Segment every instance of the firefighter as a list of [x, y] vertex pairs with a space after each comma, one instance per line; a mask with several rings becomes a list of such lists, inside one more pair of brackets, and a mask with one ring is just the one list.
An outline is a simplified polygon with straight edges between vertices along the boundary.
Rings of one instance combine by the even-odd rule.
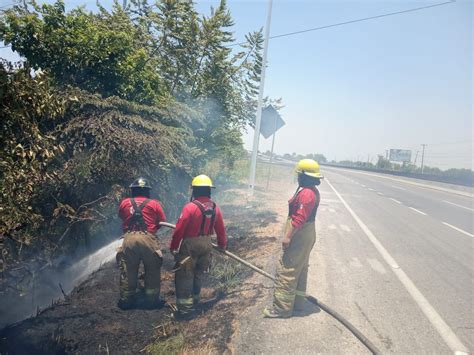
[[119, 216], [123, 222], [123, 244], [117, 254], [117, 259], [120, 269], [120, 298], [117, 306], [123, 309], [130, 309], [137, 305], [138, 274], [140, 263], [143, 262], [145, 273], [144, 284], [144, 308], [155, 308], [161, 305], [160, 296], [160, 271], [162, 263], [162, 254], [155, 234], [160, 227], [159, 223], [166, 220], [165, 214], [159, 202], [150, 198], [151, 186], [145, 178], [137, 178], [130, 186], [131, 198], [127, 198], [121, 201], [119, 209]]
[[211, 199], [212, 180], [207, 175], [198, 175], [192, 181], [192, 192], [191, 201], [184, 206], [175, 228], [170, 246], [170, 251], [175, 257], [177, 268], [175, 275], [176, 301], [177, 311], [174, 316], [178, 319], [191, 319], [195, 312], [195, 306], [199, 303], [203, 274], [208, 269], [210, 261], [210, 254], [212, 249], [211, 236], [216, 233], [219, 248], [226, 249], [227, 239], [222, 214], [218, 206]]
[[315, 221], [317, 209], [320, 201], [320, 193], [316, 187], [322, 178], [319, 165], [314, 159], [304, 159], [297, 162], [296, 171], [298, 178], [298, 187], [294, 195], [289, 201], [289, 212], [284, 235], [282, 242], [283, 253], [278, 265], [272, 306], [264, 309], [264, 316], [268, 318], [287, 318], [295, 314], [303, 312], [305, 303], [309, 256], [316, 240]]

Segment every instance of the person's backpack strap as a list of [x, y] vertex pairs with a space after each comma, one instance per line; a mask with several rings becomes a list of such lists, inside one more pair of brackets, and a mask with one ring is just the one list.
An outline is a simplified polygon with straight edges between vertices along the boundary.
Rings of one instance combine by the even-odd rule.
[[213, 201], [213, 206], [212, 210], [206, 210], [203, 205], [203, 204], [196, 200], [190, 201], [197, 206], [200, 210], [202, 215], [202, 220], [200, 230], [200, 234], [198, 235], [205, 235], [204, 230], [207, 216], [211, 216], [211, 222], [208, 230], [208, 234], [206, 235], [210, 235], [212, 231], [214, 226], [215, 216], [215, 211], [216, 205]]
[[130, 221], [128, 229], [132, 231], [132, 227], [136, 227], [138, 225], [140, 229], [140, 230], [145, 231], [147, 230], [147, 226], [142, 214], [143, 208], [152, 200], [148, 198], [148, 199], [144, 200], [138, 207], [134, 198], [130, 199], [134, 212]]
[[133, 199], [135, 198], [130, 198], [130, 201], [134, 210], [134, 211], [138, 211], [138, 208], [135, 200]]
[[288, 217], [291, 217], [294, 211], [293, 211], [294, 209], [297, 197], [300, 193], [303, 190], [298, 187], [290, 201], [288, 211]]
[[214, 228], [215, 221], [216, 215], [216, 203], [213, 202], [213, 204], [212, 215], [208, 232], [209, 236], [211, 234]]

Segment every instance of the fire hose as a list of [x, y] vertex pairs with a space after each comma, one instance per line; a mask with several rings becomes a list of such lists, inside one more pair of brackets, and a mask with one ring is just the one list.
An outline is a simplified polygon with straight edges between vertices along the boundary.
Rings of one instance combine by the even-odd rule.
[[[372, 354], [377, 355], [381, 353], [377, 347], [364, 335], [353, 325], [341, 315], [336, 311], [314, 297], [307, 294], [306, 300], [313, 304], [317, 306], [338, 321], [356, 337]], [[258, 273], [274, 281], [275, 281], [275, 277], [263, 270], [250, 263], [234, 254], [226, 250], [219, 248], [216, 244], [212, 243], [212, 247], [217, 251], [222, 254], [248, 267]], [[158, 223], [162, 226], [174, 229], [176, 226], [173, 224], [165, 222]]]

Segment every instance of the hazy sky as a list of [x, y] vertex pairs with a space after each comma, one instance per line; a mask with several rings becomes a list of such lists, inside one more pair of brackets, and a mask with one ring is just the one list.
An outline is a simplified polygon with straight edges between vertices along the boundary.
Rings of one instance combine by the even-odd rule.
[[[413, 158], [422, 143], [427, 143], [425, 159], [426, 164], [443, 168], [454, 167], [472, 168], [473, 160], [473, 80], [473, 3], [466, 0], [424, 10], [287, 37], [270, 40], [265, 95], [275, 98], [282, 96], [285, 106], [281, 113], [287, 124], [277, 133], [275, 151], [279, 153], [323, 153], [329, 159], [356, 159], [376, 161], [376, 155], [390, 148], [413, 149]], [[440, 1], [304, 1], [274, 0], [271, 35], [275, 35], [444, 2]], [[244, 34], [264, 26], [267, 12], [267, 1], [232, 1], [228, 2], [235, 21], [235, 39], [243, 39]], [[210, 5], [218, 5], [217, 1], [198, 1], [198, 10], [207, 12]], [[270, 150], [271, 140], [260, 138], [260, 151]], [[246, 148], [250, 149], [254, 132], [250, 130], [245, 136]], [[69, 6], [86, 3], [94, 7], [95, 1], [65, 1]], [[9, 56], [7, 49], [0, 49], [0, 57]], [[0, 6], [10, 4], [12, 0], [0, 0]], [[109, 0], [101, 1], [104, 5], [111, 4]]]

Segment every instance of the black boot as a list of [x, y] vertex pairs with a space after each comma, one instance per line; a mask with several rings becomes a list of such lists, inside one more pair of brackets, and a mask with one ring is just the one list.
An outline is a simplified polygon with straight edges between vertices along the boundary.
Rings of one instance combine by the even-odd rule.
[[117, 304], [118, 307], [123, 310], [128, 310], [134, 308], [135, 304], [136, 303], [132, 300], [128, 300], [120, 299]]
[[143, 306], [144, 309], [158, 309], [162, 308], [165, 304], [166, 303], [164, 300], [158, 299], [145, 299]]

